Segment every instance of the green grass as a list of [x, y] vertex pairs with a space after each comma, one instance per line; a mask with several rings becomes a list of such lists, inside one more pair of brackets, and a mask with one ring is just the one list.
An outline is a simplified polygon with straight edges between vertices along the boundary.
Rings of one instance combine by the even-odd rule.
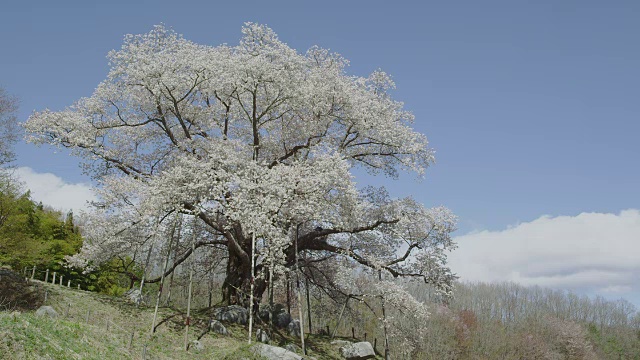
[[[232, 336], [223, 336], [209, 332], [200, 339], [204, 350], [190, 349], [188, 353], [184, 349], [184, 332], [183, 317], [177, 316], [159, 326], [155, 334], [149, 334], [153, 315], [153, 308], [133, 305], [115, 297], [48, 284], [40, 283], [48, 293], [47, 305], [52, 306], [59, 314], [58, 318], [38, 317], [32, 312], [19, 313], [0, 312], [0, 359], [143, 359], [143, 353], [146, 359], [217, 359], [225, 360], [242, 359], [259, 359], [249, 351], [246, 328], [238, 325], [227, 325]], [[313, 336], [307, 340], [310, 355], [319, 360], [340, 359], [337, 346], [330, 345], [329, 337]], [[202, 333], [208, 324], [209, 316], [202, 312], [195, 312], [188, 340], [194, 340]], [[159, 312], [158, 321], [177, 312], [163, 307]], [[279, 343], [299, 343], [298, 339], [285, 336]]]

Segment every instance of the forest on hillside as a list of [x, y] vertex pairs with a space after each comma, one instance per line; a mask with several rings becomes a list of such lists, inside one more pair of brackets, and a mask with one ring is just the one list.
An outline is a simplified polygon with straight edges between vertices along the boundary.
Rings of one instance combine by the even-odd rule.
[[74, 287], [79, 286], [83, 289], [108, 293], [116, 295], [124, 291], [120, 285], [119, 274], [113, 273], [108, 263], [92, 272], [70, 266], [64, 258], [78, 253], [83, 243], [80, 228], [72, 212], [64, 213], [31, 199], [30, 191], [24, 189], [23, 185], [13, 176], [11, 169], [2, 169], [0, 173], [0, 266], [8, 267], [28, 277], [44, 280], [48, 270], [50, 280], [52, 280], [54, 271], [59, 279], [63, 278], [65, 282], [71, 281]]

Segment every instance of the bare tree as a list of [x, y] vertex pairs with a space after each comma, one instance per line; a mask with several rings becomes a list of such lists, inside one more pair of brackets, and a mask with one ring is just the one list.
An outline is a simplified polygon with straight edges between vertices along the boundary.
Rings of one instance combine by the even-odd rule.
[[12, 146], [18, 138], [18, 133], [19, 129], [17, 125], [17, 120], [15, 114], [18, 102], [16, 98], [7, 94], [3, 88], [0, 88], [0, 165], [4, 165], [11, 162], [15, 159], [15, 153]]

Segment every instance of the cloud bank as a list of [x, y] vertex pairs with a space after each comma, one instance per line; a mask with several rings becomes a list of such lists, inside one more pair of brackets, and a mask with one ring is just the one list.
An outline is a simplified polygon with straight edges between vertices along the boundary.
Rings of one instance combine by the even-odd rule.
[[31, 191], [31, 198], [35, 201], [40, 201], [44, 204], [65, 212], [72, 210], [76, 212], [89, 208], [87, 202], [97, 200], [90, 185], [83, 183], [67, 183], [61, 178], [51, 173], [38, 173], [28, 167], [20, 167], [15, 170], [15, 174], [25, 185], [25, 187]]
[[463, 281], [475, 281], [492, 282], [511, 281], [524, 285], [537, 285], [547, 287], [567, 289], [576, 291], [624, 296], [640, 293], [640, 211], [636, 209], [622, 210], [619, 214], [603, 213], [582, 213], [576, 216], [541, 217], [533, 221], [519, 224], [500, 231], [483, 231], [455, 237], [460, 247], [450, 255], [450, 265]]

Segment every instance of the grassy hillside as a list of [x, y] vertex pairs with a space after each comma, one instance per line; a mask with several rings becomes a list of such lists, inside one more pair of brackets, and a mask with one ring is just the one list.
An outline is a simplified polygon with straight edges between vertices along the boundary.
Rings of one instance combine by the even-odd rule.
[[[119, 298], [47, 284], [40, 283], [48, 292], [46, 304], [52, 306], [59, 314], [58, 318], [38, 317], [32, 312], [18, 313], [0, 312], [0, 358], [5, 359], [184, 359], [258, 359], [248, 351], [247, 330], [239, 326], [228, 326], [232, 336], [224, 336], [212, 333], [205, 334], [200, 341], [204, 347], [201, 351], [193, 348], [187, 353], [184, 349], [184, 320], [182, 316], [175, 316], [158, 327], [156, 334], [150, 335], [150, 328], [153, 316], [153, 308], [141, 307], [128, 303]], [[329, 344], [329, 339], [321, 337], [311, 337], [310, 342], [310, 354], [318, 359], [332, 359], [339, 358], [337, 347]], [[194, 340], [203, 332], [209, 319], [208, 315], [202, 312], [194, 314], [188, 340]], [[161, 309], [159, 316], [160, 321], [175, 313], [169, 309]], [[297, 342], [292, 338], [287, 338], [288, 342]]]

